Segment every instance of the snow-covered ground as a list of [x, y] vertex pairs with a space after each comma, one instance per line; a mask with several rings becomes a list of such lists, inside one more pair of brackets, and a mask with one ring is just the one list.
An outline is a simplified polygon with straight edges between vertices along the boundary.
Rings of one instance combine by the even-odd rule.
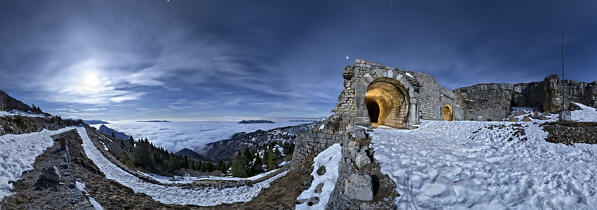
[[50, 136], [59, 133], [64, 132], [72, 128], [66, 128], [58, 130], [45, 130], [38, 132], [18, 135], [8, 134], [0, 136], [0, 200], [9, 195], [13, 185], [10, 182], [18, 180], [24, 171], [31, 170], [36, 157], [42, 154], [45, 150], [53, 145], [53, 141]]
[[[205, 121], [183, 122], [141, 122], [119, 121], [111, 121], [106, 126], [121, 132], [131, 135], [136, 139], [141, 138], [146, 138], [158, 147], [162, 147], [172, 152], [176, 152], [182, 149], [187, 148], [200, 152], [205, 145], [209, 143], [229, 138], [234, 134], [240, 132], [252, 132], [259, 129], [264, 130], [268, 130], [280, 127], [290, 126], [308, 123], [310, 122], [286, 121], [278, 121], [274, 123], [241, 124], [233, 121]], [[102, 124], [92, 125], [98, 129]]]
[[280, 170], [281, 169], [277, 169], [269, 171], [250, 177], [243, 178], [237, 177], [233, 177], [211, 176], [200, 177], [186, 176], [177, 176], [171, 177], [163, 176], [155, 174], [150, 174], [139, 172], [147, 177], [159, 182], [163, 184], [172, 184], [177, 183], [182, 184], [191, 183], [198, 180], [203, 180], [226, 181], [254, 181], [260, 179]]
[[[428, 209], [432, 208], [447, 209], [593, 209], [597, 206], [597, 145], [577, 144], [573, 146], [549, 143], [544, 140], [547, 135], [536, 123], [522, 123], [522, 128], [516, 128], [513, 123], [501, 122], [465, 122], [423, 121], [420, 127], [415, 130], [375, 129], [372, 133], [372, 146], [375, 151], [374, 158], [381, 166], [382, 172], [388, 174], [397, 185], [397, 191], [401, 194], [395, 201], [399, 209]], [[514, 133], [523, 128], [525, 135], [517, 137]], [[505, 127], [489, 129], [489, 125]], [[527, 137], [526, 141], [518, 140]], [[507, 140], [512, 137], [512, 141]]]
[[573, 103], [575, 104], [581, 108], [581, 110], [579, 110], [571, 111], [571, 117], [574, 121], [587, 122], [597, 122], [597, 111], [595, 108], [591, 107], [578, 103]]
[[177, 204], [184, 205], [189, 204], [203, 206], [211, 206], [224, 203], [245, 202], [252, 200], [263, 188], [267, 188], [273, 180], [285, 175], [288, 172], [283, 172], [264, 181], [248, 186], [221, 189], [213, 188], [186, 189], [179, 187], [175, 187], [153, 184], [141, 181], [139, 178], [124, 171], [107, 160], [93, 144], [89, 138], [84, 128], [76, 128], [83, 140], [83, 147], [88, 158], [93, 161], [104, 174], [106, 178], [114, 180], [132, 189], [137, 193], [143, 193], [152, 197], [153, 199], [166, 204]]
[[[312, 197], [319, 197], [319, 203], [308, 207], [308, 202], [296, 205], [296, 209], [325, 209], [331, 194], [334, 189], [338, 176], [338, 168], [340, 161], [342, 157], [342, 147], [338, 144], [334, 144], [323, 151], [314, 158], [313, 168], [313, 172], [311, 174], [314, 178], [309, 188], [301, 193], [298, 197], [297, 200], [303, 199], [307, 200]], [[325, 166], [326, 172], [321, 176], [317, 174], [317, 171], [320, 166]], [[315, 188], [321, 183], [323, 183], [323, 187], [321, 193], [316, 193]]]
[[8, 111], [10, 112], [4, 111], [0, 111], [0, 116], [15, 116], [17, 115], [27, 117], [39, 117], [43, 118], [47, 117], [42, 114], [33, 114], [20, 111], [16, 110], [12, 110], [14, 111]]

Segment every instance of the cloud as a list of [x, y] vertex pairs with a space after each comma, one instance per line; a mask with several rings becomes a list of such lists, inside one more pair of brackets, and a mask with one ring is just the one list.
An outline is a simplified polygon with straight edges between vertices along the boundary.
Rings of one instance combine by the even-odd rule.
[[524, 82], [540, 80], [546, 75], [559, 70], [559, 38], [562, 28], [570, 32], [570, 77], [576, 79], [595, 78], [596, 71], [591, 71], [596, 55], [591, 47], [596, 43], [594, 24], [582, 20], [590, 19], [595, 4], [578, 5], [562, 1], [517, 3], [507, 2], [462, 2], [457, 4], [440, 1], [403, 1], [390, 5], [386, 2], [351, 2], [340, 5], [321, 1], [270, 2], [266, 5], [237, 1], [232, 5], [209, 1], [145, 2], [142, 6], [135, 2], [75, 1], [66, 3], [36, 2], [3, 2], [0, 12], [0, 89], [9, 90], [21, 98], [47, 109], [66, 113], [64, 106], [80, 112], [68, 112], [69, 116], [86, 114], [94, 118], [116, 119], [137, 118], [210, 118], [236, 116], [250, 117], [296, 115], [327, 115], [334, 106], [343, 84], [341, 73], [344, 66], [352, 63], [345, 58], [361, 58], [418, 72], [426, 72], [436, 77], [441, 85], [455, 88], [482, 82]]
[[133, 136], [135, 138], [146, 138], [157, 146], [162, 147], [171, 152], [176, 152], [184, 148], [188, 148], [200, 152], [207, 143], [213, 142], [229, 138], [234, 134], [240, 132], [251, 132], [258, 129], [267, 130], [279, 127], [301, 124], [305, 122], [296, 122], [285, 120], [270, 124], [238, 124], [238, 118], [231, 121], [222, 122], [223, 118], [219, 118], [219, 122], [208, 121], [198, 122], [179, 122], [159, 123], [137, 122], [110, 122], [109, 127]]

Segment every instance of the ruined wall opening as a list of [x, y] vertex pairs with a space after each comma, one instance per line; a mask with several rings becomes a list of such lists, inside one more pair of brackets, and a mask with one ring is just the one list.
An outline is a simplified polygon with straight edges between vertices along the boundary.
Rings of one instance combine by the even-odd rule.
[[394, 80], [383, 79], [381, 80], [372, 82], [367, 89], [365, 97], [365, 100], [372, 127], [378, 127], [379, 125], [383, 125], [396, 128], [407, 128], [407, 121], [409, 101], [408, 94], [402, 85], [398, 81]]
[[453, 111], [451, 105], [447, 104], [443, 107], [442, 112], [443, 120], [446, 121], [452, 121], [453, 119]]

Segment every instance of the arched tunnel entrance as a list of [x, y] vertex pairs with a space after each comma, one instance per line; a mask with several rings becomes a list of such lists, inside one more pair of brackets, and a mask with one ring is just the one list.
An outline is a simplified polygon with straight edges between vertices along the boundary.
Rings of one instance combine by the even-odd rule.
[[379, 125], [383, 125], [396, 128], [407, 128], [407, 120], [409, 104], [408, 95], [403, 86], [396, 81], [387, 81], [383, 80], [381, 81], [376, 81], [370, 84], [366, 92], [365, 100], [372, 127], [378, 127]]
[[453, 112], [452, 107], [448, 104], [447, 104], [443, 107], [442, 112], [443, 120], [446, 121], [452, 121], [453, 119]]

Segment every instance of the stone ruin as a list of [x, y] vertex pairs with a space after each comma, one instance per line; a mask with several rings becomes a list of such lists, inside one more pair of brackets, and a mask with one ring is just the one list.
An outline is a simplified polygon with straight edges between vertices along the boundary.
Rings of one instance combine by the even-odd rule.
[[[399, 69], [356, 58], [352, 66], [346, 66], [342, 74], [344, 81], [344, 88], [340, 94], [333, 115], [311, 131], [297, 135], [295, 150], [291, 163], [291, 170], [300, 167], [308, 167], [316, 155], [335, 143], [340, 143], [343, 148], [339, 177], [336, 186], [351, 186], [351, 176], [366, 180], [372, 171], [363, 165], [363, 159], [373, 159], [372, 152], [369, 148], [365, 131], [378, 126], [385, 126], [400, 129], [414, 129], [424, 120], [447, 120], [496, 121], [503, 120], [511, 113], [513, 107], [530, 107], [537, 111], [554, 113], [567, 109], [570, 102], [578, 102], [597, 108], [597, 81], [590, 83], [559, 79], [557, 75], [549, 75], [544, 81], [514, 84], [481, 84], [450, 90], [441, 86], [434, 77], [425, 73]], [[343, 192], [350, 189], [335, 189], [327, 206], [333, 209], [356, 205], [365, 208], [376, 208], [367, 200], [355, 199]], [[566, 99], [567, 104], [562, 107], [562, 83], [567, 86]]]

